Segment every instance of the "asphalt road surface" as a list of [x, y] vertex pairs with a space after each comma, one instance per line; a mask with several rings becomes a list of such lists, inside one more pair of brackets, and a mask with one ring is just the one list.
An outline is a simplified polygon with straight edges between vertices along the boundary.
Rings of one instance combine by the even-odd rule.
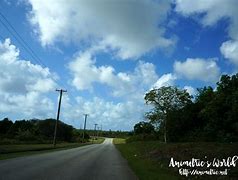
[[0, 180], [37, 180], [39, 179], [44, 180], [69, 180], [73, 179], [82, 180], [132, 180], [137, 179], [136, 177], [129, 167], [126, 161], [120, 154], [112, 143], [112, 139], [108, 138], [101, 144], [94, 144], [86, 146], [76, 148], [72, 149], [59, 151], [36, 155], [5, 160], [0, 160]]

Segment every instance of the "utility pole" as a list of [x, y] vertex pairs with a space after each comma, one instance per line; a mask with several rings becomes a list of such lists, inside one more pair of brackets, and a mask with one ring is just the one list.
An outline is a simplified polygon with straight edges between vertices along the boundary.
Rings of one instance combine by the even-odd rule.
[[99, 133], [100, 129], [98, 126], [97, 131], [97, 139], [99, 137]]
[[85, 138], [85, 134], [86, 126], [87, 116], [88, 118], [89, 114], [84, 114], [85, 118], [84, 126], [83, 135], [83, 140]]
[[54, 149], [56, 145], [56, 143], [57, 130], [59, 118], [61, 105], [61, 101], [63, 92], [67, 92], [67, 90], [59, 89], [61, 90], [56, 89], [56, 91], [60, 92], [60, 94], [58, 106], [57, 117], [55, 125], [54, 136], [53, 143]]
[[102, 123], [101, 125], [101, 138], [102, 136]]
[[96, 128], [98, 124], [93, 124], [95, 125], [95, 129], [94, 129], [95, 131], [94, 136], [94, 140], [96, 136], [96, 131], [97, 129]]

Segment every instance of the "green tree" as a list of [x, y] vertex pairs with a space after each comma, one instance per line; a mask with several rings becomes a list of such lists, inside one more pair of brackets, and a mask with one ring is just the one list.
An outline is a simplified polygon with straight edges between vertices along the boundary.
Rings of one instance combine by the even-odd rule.
[[[167, 142], [167, 127], [166, 122], [167, 116], [170, 111], [177, 110], [182, 108], [186, 105], [190, 103], [191, 103], [191, 96], [185, 91], [187, 90], [181, 90], [176, 87], [169, 86], [167, 87], [162, 87], [157, 89], [153, 89], [147, 93], [146, 92], [145, 98], [146, 104], [152, 105], [154, 107], [153, 108], [150, 112], [146, 113], [146, 117], [150, 120], [151, 123], [158, 124], [160, 125], [160, 130], [162, 130], [163, 130], [164, 137], [164, 141]], [[161, 125], [163, 128], [161, 129]]]
[[198, 89], [198, 94], [196, 98], [195, 97], [195, 102], [203, 106], [204, 106], [213, 100], [215, 96], [215, 93], [212, 87], [208, 86], [209, 87], [198, 88], [197, 91]]
[[19, 132], [21, 135], [21, 132], [29, 130], [30, 131], [32, 130], [34, 125], [33, 124], [32, 122], [24, 120], [18, 120], [14, 122], [8, 131], [7, 134], [10, 137], [15, 137], [19, 135]]
[[[56, 119], [47, 119], [45, 120], [39, 121], [38, 125], [38, 129], [40, 136], [42, 136], [43, 139], [53, 139], [55, 124]], [[71, 141], [73, 136], [73, 127], [64, 123], [60, 121], [59, 120], [57, 134], [57, 139], [63, 141]]]
[[206, 102], [204, 107], [199, 115], [205, 120], [206, 120], [206, 124], [203, 130], [206, 136], [208, 141], [221, 141], [226, 142], [237, 141], [238, 133], [238, 96], [238, 74], [230, 76], [226, 75], [222, 75], [219, 82], [217, 84], [217, 91], [215, 91], [212, 99]]
[[137, 123], [136, 125], [135, 123], [134, 129], [134, 133], [137, 134], [150, 134], [154, 132], [155, 130], [154, 131], [154, 127], [151, 123], [147, 122], [143, 122], [144, 121]]
[[0, 134], [6, 134], [8, 130], [9, 130], [13, 123], [12, 121], [7, 118], [5, 118], [1, 121], [0, 122]]

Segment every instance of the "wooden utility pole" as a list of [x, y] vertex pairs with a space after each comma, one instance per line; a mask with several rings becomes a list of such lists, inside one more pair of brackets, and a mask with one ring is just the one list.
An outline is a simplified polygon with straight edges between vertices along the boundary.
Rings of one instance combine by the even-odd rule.
[[99, 137], [99, 133], [100, 129], [98, 126], [97, 131], [97, 139]]
[[102, 123], [101, 125], [101, 138], [102, 136]]
[[94, 138], [95, 139], [97, 131], [96, 127], [97, 127], [98, 124], [93, 124], [95, 125], [95, 129]]
[[89, 114], [84, 114], [85, 116], [84, 126], [83, 135], [83, 140], [85, 138], [85, 134], [86, 126], [87, 116], [88, 118]]
[[63, 92], [67, 92], [67, 90], [59, 89], [61, 90], [56, 89], [56, 91], [60, 92], [59, 100], [58, 105], [57, 117], [55, 125], [54, 136], [53, 143], [54, 149], [56, 145], [57, 130], [59, 118], [61, 105], [61, 101]]

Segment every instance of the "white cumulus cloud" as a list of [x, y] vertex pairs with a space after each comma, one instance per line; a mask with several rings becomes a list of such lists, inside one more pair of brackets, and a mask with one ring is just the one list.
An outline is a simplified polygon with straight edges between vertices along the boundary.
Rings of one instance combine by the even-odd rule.
[[174, 70], [177, 76], [182, 77], [191, 80], [200, 80], [208, 82], [214, 82], [218, 80], [220, 73], [220, 69], [217, 64], [216, 62], [216, 58], [206, 59], [198, 58], [192, 59], [194, 58], [189, 58], [182, 62], [180, 61], [176, 61], [174, 64]]
[[224, 19], [229, 19], [230, 24], [228, 28], [228, 33], [231, 39], [223, 43], [220, 48], [221, 53], [223, 54], [225, 58], [229, 59], [230, 61], [236, 65], [238, 65], [238, 55], [237, 57], [238, 51], [238, 13], [237, 9], [238, 5], [238, 1], [236, 0], [197, 0], [192, 2], [192, 4], [190, 0], [175, 0], [176, 6], [175, 10], [185, 16], [195, 15], [200, 14], [202, 18], [196, 18], [205, 26], [212, 26], [216, 24], [219, 20]]
[[165, 35], [166, 29], [161, 25], [165, 20], [170, 9], [170, 1], [164, 0], [134, 0], [122, 1], [112, 0], [108, 1], [102, 0], [61, 0], [57, 1], [53, 0], [27, 0], [31, 6], [29, 14], [29, 19], [39, 36], [43, 46], [48, 45], [52, 45], [59, 41], [67, 43], [70, 42], [86, 42], [93, 47], [96, 45], [104, 49], [112, 49], [114, 53], [116, 50], [116, 55], [123, 59], [136, 58], [156, 48], [166, 48], [174, 46], [177, 38], [166, 38]]
[[96, 57], [93, 56], [91, 52], [87, 51], [86, 52], [82, 52], [75, 55], [74, 59], [69, 63], [68, 67], [71, 73], [72, 77], [71, 83], [76, 89], [81, 90], [90, 90], [92, 91], [94, 83], [98, 83], [106, 85], [112, 88], [112, 95], [115, 96], [135, 96], [135, 98], [139, 94], [144, 94], [142, 93], [151, 86], [158, 78], [155, 68], [155, 66], [151, 63], [140, 61], [137, 64], [133, 72], [118, 72], [111, 66], [96, 66]]
[[52, 113], [53, 105], [52, 101], [45, 95], [48, 91], [53, 91], [56, 86], [54, 75], [50, 72], [48, 68], [44, 68], [39, 65], [33, 65], [30, 61], [22, 60], [19, 57], [20, 52], [15, 46], [11, 44], [10, 39], [6, 39], [5, 42], [0, 42], [0, 97], [1, 101], [0, 110], [1, 113], [8, 113], [17, 114], [21, 117], [26, 117], [30, 118], [48, 115]]
[[223, 54], [225, 58], [230, 59], [232, 63], [233, 61], [233, 63], [238, 66], [238, 41], [233, 41], [232, 40], [224, 42], [220, 48], [221, 53]]
[[170, 73], [166, 74], [165, 74], [160, 77], [155, 83], [152, 88], [159, 88], [165, 86], [173, 86], [175, 84], [175, 80], [178, 78], [173, 74]]
[[140, 103], [133, 101], [118, 102], [118, 103], [111, 101], [107, 101], [101, 98], [95, 97], [90, 100], [88, 100], [82, 97], [76, 97], [77, 103], [75, 104], [71, 104], [69, 99], [65, 98], [64, 101], [64, 105], [62, 109], [65, 113], [61, 115], [65, 120], [65, 122], [72, 124], [77, 127], [82, 126], [84, 122], [84, 115], [85, 113], [89, 114], [87, 124], [87, 128], [93, 128], [96, 122], [100, 127], [102, 124], [103, 129], [110, 130], [108, 129], [117, 130], [132, 130], [135, 123], [139, 121], [143, 120], [143, 116], [145, 111], [144, 103]]
[[191, 86], [184, 86], [184, 88], [189, 94], [193, 96], [196, 95], [197, 91], [196, 89], [195, 89]]

